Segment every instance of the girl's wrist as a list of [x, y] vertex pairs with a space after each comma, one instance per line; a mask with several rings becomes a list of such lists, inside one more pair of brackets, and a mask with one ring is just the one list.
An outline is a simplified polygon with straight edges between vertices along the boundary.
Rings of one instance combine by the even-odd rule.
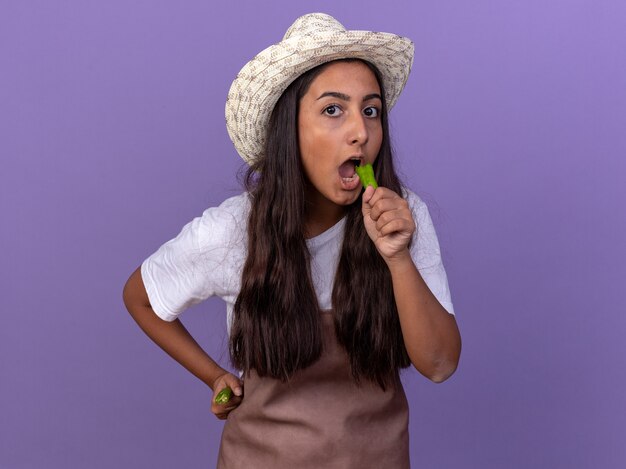
[[403, 250], [392, 257], [384, 258], [384, 259], [392, 275], [405, 273], [409, 269], [414, 269], [415, 267], [413, 260], [407, 247]]
[[215, 389], [215, 385], [217, 380], [228, 372], [220, 367], [218, 367], [211, 375], [209, 379], [204, 383], [208, 386], [213, 390]]

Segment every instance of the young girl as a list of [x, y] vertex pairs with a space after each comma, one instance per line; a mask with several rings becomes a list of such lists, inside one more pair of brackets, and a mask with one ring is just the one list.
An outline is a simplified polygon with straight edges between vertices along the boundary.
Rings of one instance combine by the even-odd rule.
[[[127, 283], [123, 295], [129, 311], [149, 337], [213, 390], [213, 397], [229, 386], [235, 395], [225, 405], [212, 401], [212, 412], [225, 422], [218, 460], [218, 468], [409, 468], [408, 408], [398, 371], [411, 365], [434, 382], [443, 382], [457, 369], [461, 343], [438, 243], [428, 210], [420, 198], [402, 185], [394, 171], [388, 131], [387, 110], [395, 103], [408, 77], [413, 58], [412, 41], [392, 34], [347, 30], [333, 18], [322, 13], [298, 17], [281, 42], [264, 50], [243, 68], [232, 85], [226, 105], [227, 129], [239, 153], [249, 164], [244, 193], [208, 210], [185, 226], [180, 234], [143, 262]], [[184, 309], [213, 295], [221, 296], [227, 304], [231, 359], [240, 376], [229, 373], [212, 360], [192, 338], [177, 318]], [[372, 163], [379, 186], [364, 189], [354, 167]]]

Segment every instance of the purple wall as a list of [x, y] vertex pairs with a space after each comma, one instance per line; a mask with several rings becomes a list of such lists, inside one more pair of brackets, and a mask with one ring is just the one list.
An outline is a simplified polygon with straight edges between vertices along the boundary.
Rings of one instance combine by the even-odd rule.
[[[428, 2], [320, 1], [310, 5], [285, 0], [271, 13], [258, 0], [234, 3], [141, 1], [42, 1], [3, 1], [0, 7], [0, 172], [2, 322], [0, 328], [0, 468], [213, 468], [223, 424], [210, 414], [210, 391], [149, 341], [125, 311], [120, 295], [125, 281], [142, 260], [205, 208], [240, 191], [235, 175], [241, 163], [226, 133], [223, 111], [227, 89], [240, 67], [262, 48], [278, 40], [295, 17], [314, 10], [332, 13], [349, 28], [390, 31], [411, 37], [416, 43], [415, 69], [393, 114], [393, 131], [402, 174], [429, 205], [438, 232], [464, 342], [461, 366], [449, 381], [435, 386], [413, 370], [403, 375], [411, 410], [411, 458], [415, 468], [626, 468], [626, 344], [626, 302], [621, 284], [626, 277], [625, 157], [626, 150], [626, 4], [617, 0]], [[224, 305], [213, 298], [184, 314], [183, 322], [214, 357], [226, 364]]]

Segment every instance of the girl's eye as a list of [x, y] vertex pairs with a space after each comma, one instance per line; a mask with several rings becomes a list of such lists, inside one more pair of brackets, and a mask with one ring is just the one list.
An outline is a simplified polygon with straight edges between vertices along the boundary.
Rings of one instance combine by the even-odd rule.
[[325, 114], [331, 116], [335, 116], [339, 114], [341, 110], [340, 110], [339, 106], [333, 104], [325, 108], [324, 111]]
[[375, 107], [368, 107], [363, 111], [366, 116], [369, 117], [378, 117], [379, 113], [379, 110]]

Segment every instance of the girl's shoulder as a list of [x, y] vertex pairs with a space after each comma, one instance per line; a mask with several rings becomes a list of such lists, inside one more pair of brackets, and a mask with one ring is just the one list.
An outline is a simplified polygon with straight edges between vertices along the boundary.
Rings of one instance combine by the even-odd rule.
[[249, 194], [246, 191], [240, 194], [226, 199], [217, 206], [207, 208], [198, 219], [198, 227], [197, 227], [201, 245], [208, 243], [213, 244], [220, 240], [227, 240], [231, 242], [244, 239], [246, 231], [249, 211], [251, 206]]
[[246, 216], [250, 208], [250, 198], [249, 193], [243, 192], [239, 194], [225, 199], [219, 205], [207, 208], [204, 213], [210, 213], [215, 212], [216, 214], [229, 215], [235, 217]]
[[239, 194], [226, 199], [217, 207], [221, 210], [225, 211], [235, 216], [243, 214], [247, 215], [251, 205], [250, 198], [250, 194], [247, 192], [243, 192]]

